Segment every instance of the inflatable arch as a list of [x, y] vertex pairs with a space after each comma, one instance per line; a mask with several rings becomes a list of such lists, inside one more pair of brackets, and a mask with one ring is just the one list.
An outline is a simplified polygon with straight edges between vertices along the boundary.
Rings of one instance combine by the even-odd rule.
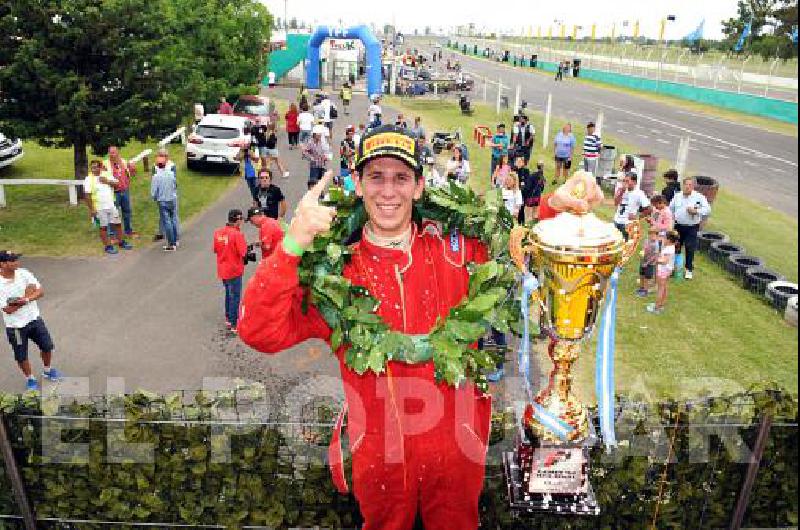
[[381, 65], [381, 58], [382, 52], [381, 45], [370, 29], [365, 24], [348, 28], [334, 28], [326, 26], [320, 26], [316, 28], [308, 44], [306, 64], [306, 86], [311, 89], [320, 89], [320, 46], [326, 39], [360, 39], [364, 45], [366, 53], [366, 70], [368, 95], [381, 94], [383, 81]]

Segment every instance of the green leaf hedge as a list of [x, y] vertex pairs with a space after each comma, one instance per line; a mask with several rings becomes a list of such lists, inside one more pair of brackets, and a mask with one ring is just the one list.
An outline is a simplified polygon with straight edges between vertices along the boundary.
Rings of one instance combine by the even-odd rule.
[[[357, 528], [361, 521], [353, 498], [336, 494], [321, 458], [329, 441], [334, 405], [323, 402], [303, 411], [301, 421], [274, 415], [259, 407], [264, 388], [248, 388], [236, 392], [196, 393], [188, 404], [186, 395], [159, 396], [142, 392], [126, 396], [69, 402], [38, 399], [31, 395], [20, 396], [0, 395], [0, 401], [32, 504], [39, 517], [173, 524], [215, 524], [235, 528], [250, 525], [273, 527]], [[500, 464], [501, 453], [512, 447], [516, 425], [511, 411], [500, 411], [494, 415], [481, 511], [482, 527], [493, 529], [537, 528], [644, 528], [651, 524], [658, 504], [657, 528], [727, 528], [746, 468], [742, 455], [752, 446], [761, 414], [772, 413], [774, 422], [745, 520], [745, 527], [797, 527], [797, 397], [769, 386], [746, 393], [691, 402], [643, 403], [619, 398], [617, 427], [620, 446], [608, 454], [602, 447], [594, 448], [592, 482], [603, 512], [596, 518], [584, 518], [513, 514], [507, 507], [505, 481]], [[154, 459], [149, 463], [130, 463], [120, 443], [149, 443]], [[0, 514], [17, 514], [8, 479], [0, 463]], [[57, 455], [61, 463], [54, 463], [54, 451], [41, 449], [56, 425], [61, 425], [60, 441], [74, 444]], [[57, 528], [109, 528], [98, 524], [62, 525]], [[671, 440], [674, 445], [673, 461], [664, 465]], [[14, 522], [0, 519], [0, 528], [13, 527]], [[85, 448], [88, 459], [75, 453], [75, 447]], [[73, 418], [91, 418], [82, 423]]]

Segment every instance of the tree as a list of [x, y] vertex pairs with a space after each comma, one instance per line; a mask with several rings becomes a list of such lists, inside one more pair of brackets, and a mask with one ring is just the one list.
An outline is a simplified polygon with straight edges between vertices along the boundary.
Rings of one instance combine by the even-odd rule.
[[215, 98], [245, 84], [253, 85], [261, 67], [254, 58], [259, 56], [261, 43], [269, 39], [269, 14], [256, 0], [247, 1], [217, 0], [213, 9], [200, 0], [7, 0], [0, 5], [0, 126], [11, 135], [37, 140], [41, 145], [74, 148], [74, 178], [82, 178], [87, 172], [89, 146], [95, 154], [103, 154], [111, 144], [121, 145], [133, 138], [144, 141], [176, 126], [188, 114], [193, 101], [209, 102], [212, 93]]
[[296, 18], [294, 17], [290, 20], [289, 24], [289, 28], [292, 29], [298, 29], [298, 22]]

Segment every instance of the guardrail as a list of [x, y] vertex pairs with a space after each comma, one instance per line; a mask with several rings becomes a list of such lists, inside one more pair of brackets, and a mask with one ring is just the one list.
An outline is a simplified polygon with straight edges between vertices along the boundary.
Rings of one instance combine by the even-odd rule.
[[68, 187], [69, 204], [74, 206], [78, 204], [77, 195], [77, 187], [83, 185], [83, 180], [51, 179], [0, 179], [0, 209], [7, 206], [4, 187], [7, 186], [32, 185], [59, 185]]

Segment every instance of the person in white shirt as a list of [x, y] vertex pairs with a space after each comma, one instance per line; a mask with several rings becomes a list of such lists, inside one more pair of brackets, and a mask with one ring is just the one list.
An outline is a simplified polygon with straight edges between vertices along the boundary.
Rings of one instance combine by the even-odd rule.
[[0, 253], [0, 301], [7, 338], [12, 348], [15, 360], [25, 377], [28, 390], [35, 391], [39, 389], [37, 378], [33, 375], [28, 356], [28, 341], [33, 342], [39, 348], [44, 367], [43, 379], [58, 380], [62, 377], [51, 364], [54, 347], [52, 339], [39, 311], [37, 300], [43, 296], [42, 286], [30, 271], [19, 267], [19, 255], [3, 250]]
[[705, 196], [695, 190], [695, 182], [693, 178], [684, 178], [681, 192], [674, 195], [669, 207], [672, 212], [675, 223], [675, 229], [680, 237], [676, 250], [677, 255], [685, 248], [685, 279], [693, 279], [694, 255], [697, 248], [700, 223], [711, 214], [711, 208]]
[[200, 103], [195, 103], [194, 106], [194, 120], [196, 126], [201, 120], [202, 120], [205, 115], [204, 106]]
[[[132, 246], [124, 240], [121, 224], [121, 218], [115, 202], [115, 191], [118, 181], [109, 173], [104, 170], [104, 166], [100, 160], [92, 160], [90, 166], [90, 172], [84, 180], [83, 185], [86, 203], [89, 209], [91, 221], [98, 226], [101, 240], [104, 245], [105, 252], [109, 254], [117, 254], [118, 252], [114, 245], [118, 244], [120, 249], [130, 250]], [[109, 237], [108, 230], [109, 225], [113, 228], [114, 232], [120, 239], [114, 240]]]
[[368, 128], [375, 128], [381, 126], [382, 114], [382, 110], [380, 104], [380, 97], [376, 95], [372, 99], [372, 103], [368, 109]]
[[515, 172], [511, 172], [506, 176], [502, 191], [502, 195], [504, 202], [506, 208], [515, 220], [518, 218], [519, 212], [523, 205], [523, 199], [517, 174]]
[[617, 186], [614, 197], [616, 209], [614, 217], [614, 224], [622, 233], [624, 238], [627, 240], [628, 236], [627, 228], [630, 223], [637, 222], [640, 218], [649, 216], [650, 210], [650, 202], [647, 196], [641, 189], [637, 187], [638, 178], [635, 173], [627, 173], [624, 178], [623, 182]]
[[323, 94], [323, 98], [319, 105], [320, 109], [321, 118], [323, 123], [328, 129], [330, 134], [332, 132], [333, 124], [333, 120], [332, 109], [335, 107], [333, 103], [327, 95], [328, 94]]
[[276, 83], [276, 76], [275, 72], [271, 71], [269, 72], [268, 73], [268, 86], [271, 88], [275, 87]]
[[447, 161], [445, 168], [447, 177], [454, 179], [461, 184], [466, 184], [471, 170], [469, 161], [464, 159], [461, 146], [455, 146], [453, 149], [453, 155], [451, 159]]
[[299, 144], [305, 144], [310, 139], [315, 120], [313, 113], [310, 112], [307, 105], [303, 105], [300, 110], [301, 110], [297, 120], [300, 131], [299, 136]]
[[362, 122], [358, 127], [353, 137], [355, 146], [357, 151], [362, 138], [366, 133], [366, 127]]
[[428, 157], [423, 160], [424, 164], [423, 171], [423, 176], [425, 180], [425, 186], [433, 188], [444, 186], [447, 184], [447, 180], [445, 176], [441, 175], [435, 167], [435, 161], [434, 157]]

